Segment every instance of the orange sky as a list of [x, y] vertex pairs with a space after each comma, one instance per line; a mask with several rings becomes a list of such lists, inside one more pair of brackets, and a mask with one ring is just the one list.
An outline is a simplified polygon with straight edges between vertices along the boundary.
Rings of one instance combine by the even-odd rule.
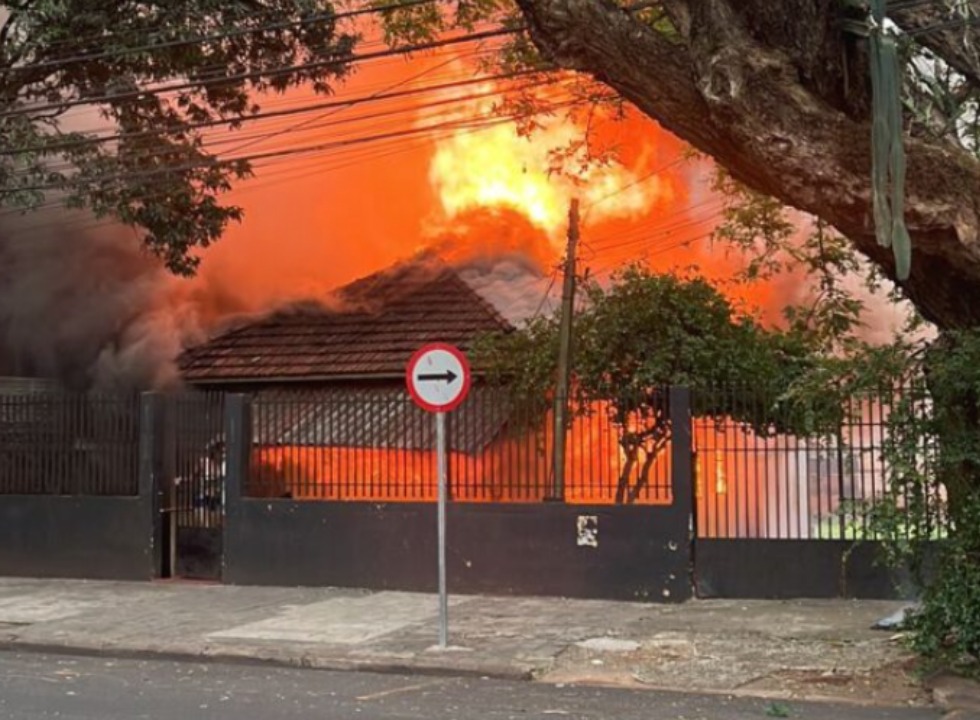
[[[547, 173], [548, 151], [580, 136], [582, 126], [559, 117], [546, 120], [546, 127], [528, 139], [519, 137], [512, 123], [474, 132], [443, 132], [436, 138], [400, 138], [265, 164], [259, 161], [256, 178], [239, 184], [228, 198], [245, 208], [245, 220], [205, 254], [199, 284], [219, 285], [244, 299], [246, 306], [260, 310], [281, 301], [321, 294], [331, 288], [384, 267], [448, 235], [469, 247], [457, 248], [455, 256], [500, 242], [525, 246], [549, 275], [562, 252], [568, 203], [574, 195], [583, 198], [581, 265], [602, 277], [625, 262], [640, 259], [659, 269], [697, 265], [711, 278], [727, 279], [738, 262], [712, 250], [705, 237], [717, 221], [720, 202], [707, 191], [708, 164], [683, 158], [685, 145], [637, 112], [629, 112], [626, 121], [593, 121], [602, 144], [616, 145], [622, 164], [596, 169], [581, 184]], [[218, 137], [216, 148], [231, 154], [248, 153], [345, 140], [492, 113], [492, 99], [459, 99], [491, 93], [497, 88], [491, 83], [431, 94], [255, 123], [237, 135]], [[474, 77], [472, 61], [435, 53], [363, 65], [333, 98], [318, 98], [305, 91], [267, 100], [269, 110], [311, 102], [369, 96]], [[751, 298], [759, 305], [772, 307], [790, 288], [753, 289]], [[561, 94], [558, 83], [540, 92]], [[258, 134], [271, 131], [278, 133], [263, 140]], [[493, 210], [506, 211], [495, 221]], [[524, 217], [513, 223], [514, 211]], [[436, 101], [436, 107], [418, 107]]]

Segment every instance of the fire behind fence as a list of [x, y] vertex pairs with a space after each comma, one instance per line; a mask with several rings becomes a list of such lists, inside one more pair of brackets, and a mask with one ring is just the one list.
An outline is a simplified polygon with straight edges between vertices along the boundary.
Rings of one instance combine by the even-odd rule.
[[[820, 539], [872, 539], [877, 534], [869, 519], [888, 494], [890, 421], [901, 392], [852, 399], [837, 430], [801, 437], [745, 420], [764, 417], [767, 400], [752, 391], [723, 389], [692, 393], [693, 478], [679, 480], [692, 485], [698, 536], [708, 538]], [[246, 495], [316, 501], [431, 502], [435, 497], [434, 421], [396, 388], [361, 388], [334, 392], [262, 392], [253, 397], [250, 464]], [[46, 391], [0, 394], [0, 494], [135, 495], [139, 486], [140, 400], [135, 396], [79, 395]], [[487, 387], [477, 387], [449, 422], [451, 498], [460, 502], [538, 502], [553, 497], [552, 416], [543, 403], [521, 402]], [[672, 503], [669, 430], [663, 394], [633, 399], [627, 412], [604, 402], [577, 408], [568, 435], [564, 500], [571, 503]], [[163, 397], [156, 438], [164, 458], [164, 505], [180, 527], [217, 527], [223, 514], [225, 475], [222, 395], [189, 393]], [[942, 492], [937, 486], [932, 492], [930, 531], [941, 535], [945, 522]], [[910, 461], [927, 474], [935, 456], [934, 443], [926, 442]], [[928, 413], [928, 403], [918, 403], [917, 412]], [[914, 499], [898, 497], [899, 508]]]
[[[693, 405], [694, 480], [697, 536], [713, 538], [803, 539], [881, 539], [882, 529], [872, 521], [893, 506], [902, 514], [916, 501], [925, 508], [925, 528], [917, 529], [923, 534], [938, 537], [946, 531], [945, 494], [938, 482], [925, 491], [925, 497], [913, 499], [906, 493], [890, 497], [890, 481], [895, 462], [889, 452], [896, 434], [892, 414], [911, 388], [883, 390], [873, 396], [851, 397], [839, 411], [839, 419], [829, 431], [805, 435], [792, 434], [784, 428], [803, 426], [812, 408], [798, 407], [773, 411], [775, 401], [749, 389], [724, 388], [694, 393]], [[912, 465], [928, 478], [935, 462], [935, 441], [921, 440], [916, 450], [898, 461]], [[918, 417], [930, 411], [928, 401], [915, 401], [910, 407]], [[912, 528], [907, 520], [892, 528], [900, 534], [908, 534]]]
[[[436, 496], [434, 417], [416, 407], [401, 389], [376, 388], [326, 393], [273, 392], [258, 394], [252, 405], [252, 448], [248, 495], [262, 497], [378, 501], [432, 501]], [[553, 427], [552, 413], [540, 404], [516, 401], [505, 392], [477, 386], [462, 406], [448, 417], [450, 496], [457, 501], [496, 502], [535, 502], [553, 497], [555, 486], [552, 469]], [[607, 406], [598, 405], [576, 413], [568, 431], [564, 501], [583, 503], [609, 503], [626, 498], [635, 503], [662, 504], [671, 503], [669, 454], [666, 443], [632, 448], [622, 442], [624, 435]]]

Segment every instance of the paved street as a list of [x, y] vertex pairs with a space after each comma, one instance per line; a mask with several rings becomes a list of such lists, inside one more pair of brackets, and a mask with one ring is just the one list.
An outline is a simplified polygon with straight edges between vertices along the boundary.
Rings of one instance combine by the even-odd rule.
[[771, 703], [767, 700], [650, 691], [575, 687], [510, 681], [274, 668], [249, 665], [123, 660], [0, 652], [0, 718], [7, 720], [186, 720], [197, 718], [238, 720], [323, 719], [475, 720], [557, 718], [640, 720], [743, 720], [787, 716], [809, 720], [934, 720], [940, 713], [930, 709], [888, 709], [796, 702]]

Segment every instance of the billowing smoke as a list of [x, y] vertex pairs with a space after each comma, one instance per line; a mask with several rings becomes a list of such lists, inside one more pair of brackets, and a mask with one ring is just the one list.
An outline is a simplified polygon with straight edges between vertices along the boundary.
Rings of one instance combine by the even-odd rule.
[[143, 251], [133, 230], [108, 223], [99, 223], [82, 214], [60, 211], [21, 217], [8, 215], [0, 219], [0, 374], [54, 378], [74, 389], [163, 389], [180, 382], [174, 361], [182, 347], [203, 337], [218, 319], [236, 313], [241, 304], [213, 283], [206, 284], [180, 280], [168, 274], [157, 260]]
[[457, 268], [457, 272], [465, 282], [498, 310], [503, 317], [517, 328], [536, 316], [546, 316], [553, 313], [561, 288], [553, 281], [553, 277], [544, 276], [535, 264], [518, 255], [492, 260], [473, 261]]
[[560, 292], [560, 287], [556, 289], [551, 271], [559, 257], [550, 237], [519, 212], [506, 208], [482, 208], [463, 212], [441, 227], [430, 229], [432, 236], [428, 242], [433, 251], [456, 269], [461, 278], [489, 302], [512, 324], [519, 326], [535, 315], [551, 313], [553, 300]]

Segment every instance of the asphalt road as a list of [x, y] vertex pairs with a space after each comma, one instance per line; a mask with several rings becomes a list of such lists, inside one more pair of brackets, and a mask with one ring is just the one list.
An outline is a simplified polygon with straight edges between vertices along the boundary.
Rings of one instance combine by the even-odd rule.
[[0, 652], [0, 720], [191, 720], [197, 718], [223, 720], [349, 720], [478, 720], [584, 719], [595, 720], [736, 720], [786, 716], [811, 720], [927, 720], [936, 720], [939, 712], [921, 709], [886, 709], [795, 703], [772, 704], [768, 701], [606, 688], [561, 687], [527, 682], [286, 669], [259, 666], [88, 658]]

